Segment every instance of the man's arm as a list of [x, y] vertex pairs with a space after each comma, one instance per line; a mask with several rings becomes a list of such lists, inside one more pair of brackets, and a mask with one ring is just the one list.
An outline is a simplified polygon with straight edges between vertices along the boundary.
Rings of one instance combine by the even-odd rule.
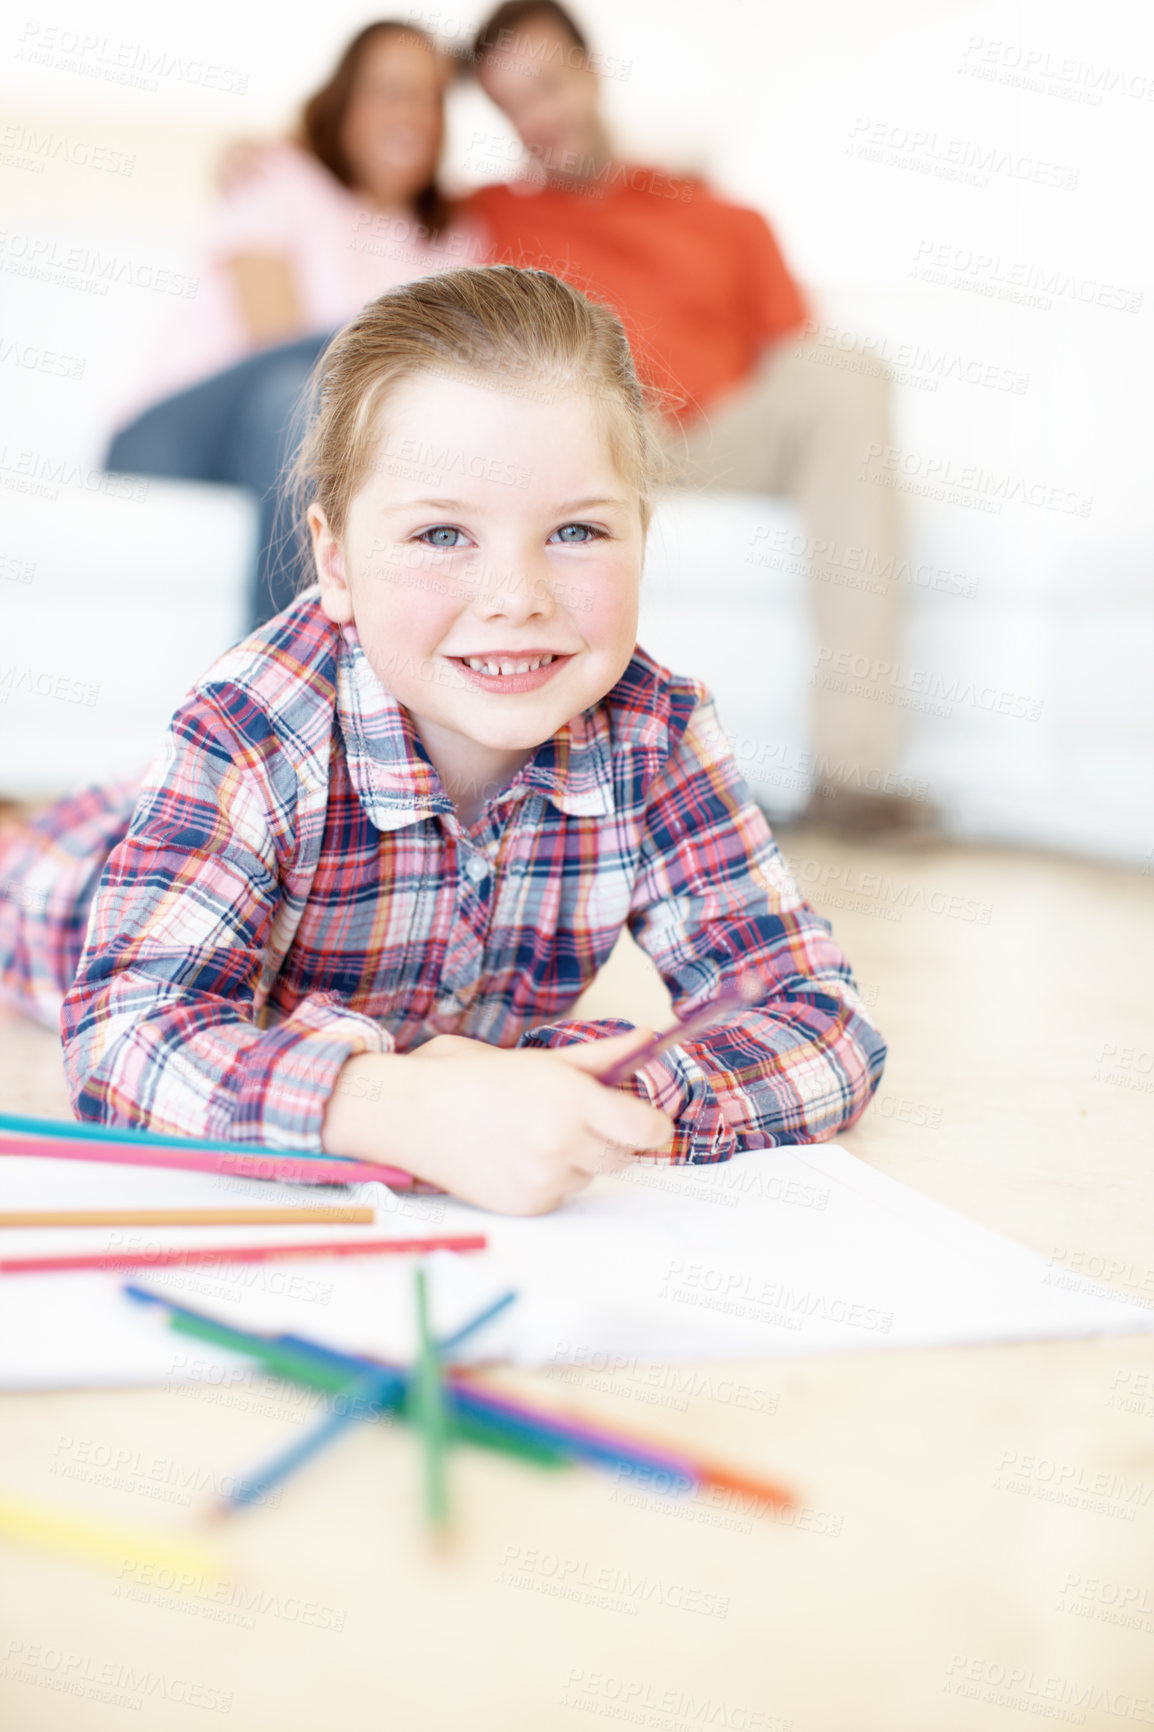
[[802, 290], [790, 272], [772, 229], [760, 212], [740, 207], [734, 213], [737, 220], [737, 242], [754, 331], [770, 344], [799, 331], [811, 316], [809, 306]]

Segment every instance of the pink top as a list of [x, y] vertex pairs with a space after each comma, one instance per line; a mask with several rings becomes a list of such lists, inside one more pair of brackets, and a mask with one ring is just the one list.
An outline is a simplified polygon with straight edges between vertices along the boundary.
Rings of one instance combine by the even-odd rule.
[[199, 246], [201, 260], [195, 296], [184, 302], [147, 368], [133, 403], [125, 409], [124, 420], [159, 399], [194, 384], [253, 351], [227, 265], [229, 260], [243, 253], [283, 257], [290, 265], [307, 332], [333, 330], [386, 290], [434, 271], [483, 261], [488, 253], [477, 227], [454, 222], [433, 245], [415, 216], [369, 209], [310, 153], [285, 142], [265, 149], [245, 178], [222, 195], [202, 231]]

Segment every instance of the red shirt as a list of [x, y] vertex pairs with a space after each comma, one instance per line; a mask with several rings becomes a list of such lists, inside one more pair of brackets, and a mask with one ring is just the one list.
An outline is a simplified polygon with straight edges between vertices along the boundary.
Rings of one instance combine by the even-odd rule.
[[803, 296], [790, 275], [768, 224], [758, 212], [721, 201], [701, 181], [616, 162], [602, 176], [570, 188], [523, 183], [482, 187], [466, 202], [467, 213], [489, 228], [495, 262], [547, 269], [616, 311], [624, 323], [642, 380], [676, 395], [667, 412], [685, 420], [747, 378], [766, 346], [798, 328], [808, 316]]

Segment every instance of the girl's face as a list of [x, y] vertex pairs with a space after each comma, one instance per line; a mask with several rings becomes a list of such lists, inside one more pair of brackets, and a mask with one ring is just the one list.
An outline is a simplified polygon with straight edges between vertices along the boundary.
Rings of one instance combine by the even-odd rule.
[[509, 780], [542, 742], [613, 689], [634, 652], [644, 538], [638, 497], [614, 466], [599, 409], [586, 393], [522, 380], [523, 394], [449, 376], [421, 375], [403, 382], [387, 399], [373, 468], [350, 505], [344, 534], [337, 544], [318, 505], [309, 511], [325, 613], [336, 623], [354, 622], [367, 657], [382, 685], [408, 710], [449, 794], [464, 810], [473, 811]]
[[386, 31], [371, 41], [363, 53], [343, 120], [341, 141], [356, 188], [384, 207], [408, 204], [429, 182], [435, 173], [443, 137], [443, 88], [440, 68], [432, 48], [406, 31]]

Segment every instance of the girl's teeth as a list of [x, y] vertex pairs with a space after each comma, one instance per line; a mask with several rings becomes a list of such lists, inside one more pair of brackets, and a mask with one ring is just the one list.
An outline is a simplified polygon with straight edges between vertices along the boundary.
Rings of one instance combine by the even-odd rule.
[[531, 660], [526, 659], [520, 660], [505, 659], [498, 662], [489, 662], [477, 657], [467, 658], [469, 666], [475, 671], [479, 671], [491, 676], [497, 677], [530, 672], [550, 663], [554, 658], [551, 653]]

